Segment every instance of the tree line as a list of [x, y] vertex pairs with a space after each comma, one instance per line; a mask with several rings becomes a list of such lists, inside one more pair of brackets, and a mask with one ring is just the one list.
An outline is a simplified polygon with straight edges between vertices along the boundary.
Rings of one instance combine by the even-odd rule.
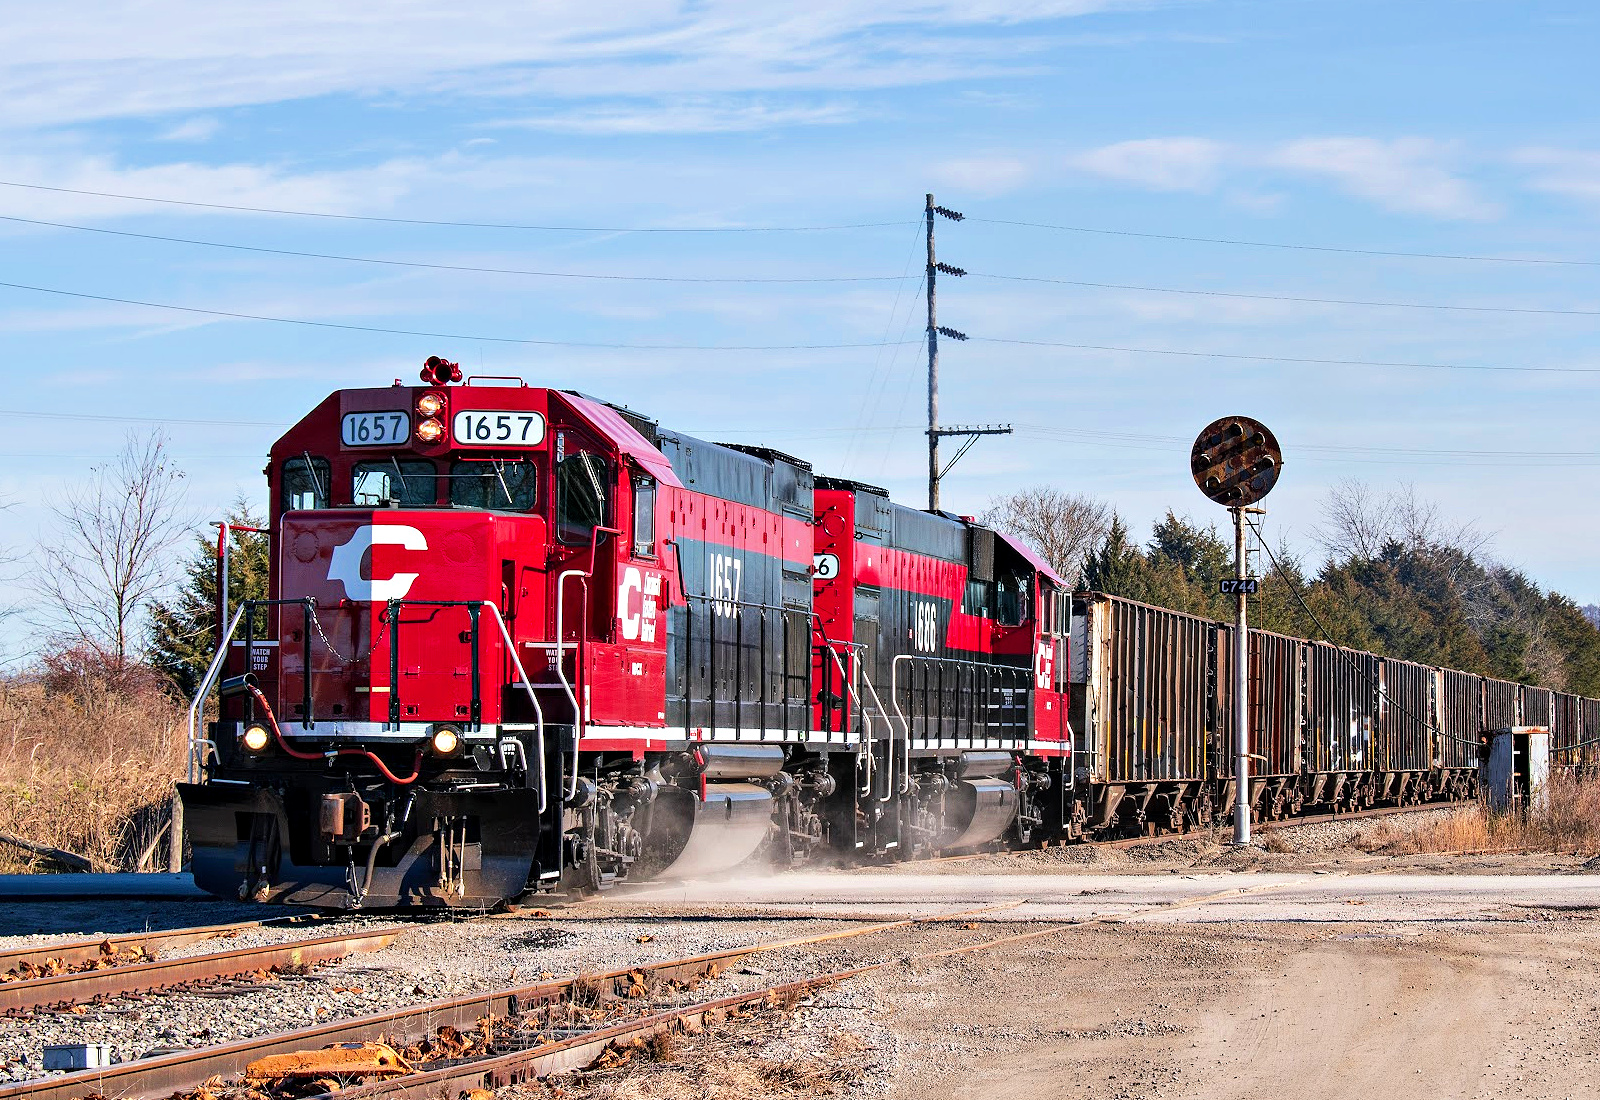
[[[1334, 486], [1323, 500], [1321, 523], [1312, 534], [1325, 559], [1314, 571], [1284, 544], [1260, 546], [1252, 573], [1263, 580], [1250, 612], [1252, 627], [1376, 652], [1382, 655], [1600, 697], [1600, 615], [1560, 593], [1544, 590], [1519, 568], [1492, 560], [1488, 537], [1472, 524], [1449, 524], [1436, 505], [1419, 499], [1409, 485], [1381, 493], [1355, 480]], [[1168, 511], [1141, 544], [1110, 505], [1093, 497], [1040, 486], [994, 499], [983, 519], [1032, 543], [1062, 576], [1076, 586], [1223, 621], [1233, 618], [1233, 597], [1221, 595], [1220, 581], [1234, 576], [1233, 534]]]

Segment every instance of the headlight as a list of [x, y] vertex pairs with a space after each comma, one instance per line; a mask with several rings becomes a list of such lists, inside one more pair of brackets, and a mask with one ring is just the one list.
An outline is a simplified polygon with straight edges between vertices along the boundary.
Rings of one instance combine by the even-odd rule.
[[417, 402], [417, 410], [425, 418], [435, 417], [444, 407], [445, 399], [441, 394], [430, 392], [422, 395]]
[[422, 421], [418, 426], [416, 432], [417, 437], [421, 442], [428, 443], [437, 442], [444, 435], [444, 430], [440, 420], [430, 418]]
[[264, 751], [271, 741], [270, 731], [262, 725], [251, 725], [245, 729], [240, 742], [246, 750], [252, 753], [258, 754]]
[[450, 756], [455, 754], [460, 746], [460, 735], [454, 728], [447, 726], [437, 728], [432, 738], [431, 747], [435, 755], [442, 756]]

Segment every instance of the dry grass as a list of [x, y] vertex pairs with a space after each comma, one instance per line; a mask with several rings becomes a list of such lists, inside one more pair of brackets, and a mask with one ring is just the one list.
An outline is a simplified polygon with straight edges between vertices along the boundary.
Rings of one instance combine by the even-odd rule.
[[[123, 870], [136, 870], [141, 856], [149, 852], [148, 866], [164, 864], [167, 839], [150, 848], [166, 823], [174, 780], [180, 777], [186, 764], [186, 732], [183, 709], [152, 684], [112, 684], [90, 678], [63, 685], [44, 682], [0, 684], [0, 830], [38, 843], [75, 852]], [[53, 862], [9, 845], [0, 845], [0, 872], [60, 870]]]
[[1600, 780], [1556, 776], [1548, 783], [1546, 804], [1525, 815], [1491, 815], [1480, 805], [1467, 806], [1447, 816], [1412, 829], [1384, 822], [1357, 845], [1366, 850], [1390, 854], [1467, 853], [1508, 851], [1600, 852]]

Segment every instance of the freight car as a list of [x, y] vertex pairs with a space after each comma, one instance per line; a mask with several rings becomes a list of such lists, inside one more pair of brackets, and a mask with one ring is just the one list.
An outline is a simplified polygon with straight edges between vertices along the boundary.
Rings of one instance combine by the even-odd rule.
[[[773, 450], [701, 441], [606, 401], [507, 379], [471, 379], [434, 357], [417, 385], [332, 393], [271, 448], [268, 598], [237, 606], [191, 713], [191, 777], [181, 785], [197, 883], [218, 895], [330, 907], [489, 906], [538, 889], [594, 890], [625, 876], [699, 874], [735, 866], [760, 849], [779, 865], [812, 858], [906, 858], [954, 849], [1193, 828], [1232, 812], [1227, 739], [1229, 626], [1096, 593], [1075, 593], [1027, 546], [968, 518], [904, 508], [875, 487], [815, 474], [808, 462]], [[1470, 794], [1480, 730], [1543, 715], [1578, 764], [1600, 731], [1600, 704], [1256, 631], [1250, 644], [1260, 775], [1251, 781], [1252, 813], [1266, 816]], [[217, 716], [201, 733], [197, 717], [215, 691]]]

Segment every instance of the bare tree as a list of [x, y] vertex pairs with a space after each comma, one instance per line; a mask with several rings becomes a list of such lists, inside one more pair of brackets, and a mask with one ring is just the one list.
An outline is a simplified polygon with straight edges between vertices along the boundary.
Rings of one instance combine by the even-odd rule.
[[1114, 514], [1108, 502], [1082, 494], [1071, 493], [1048, 486], [1034, 486], [992, 499], [981, 520], [988, 525], [1019, 537], [1034, 547], [1069, 584], [1077, 584], [1086, 554], [1105, 538]]
[[139, 618], [149, 602], [166, 588], [174, 565], [168, 553], [189, 533], [190, 525], [183, 507], [183, 473], [174, 466], [163, 435], [155, 433], [143, 438], [130, 434], [119, 454], [106, 465], [92, 469], [90, 477], [50, 504], [54, 519], [54, 540], [40, 548], [37, 590], [56, 627], [74, 644], [86, 645], [109, 670], [120, 673], [131, 663]]
[[1444, 518], [1437, 503], [1419, 498], [1412, 483], [1401, 484], [1386, 494], [1379, 495], [1367, 483], [1348, 478], [1330, 488], [1322, 503], [1322, 522], [1314, 531], [1314, 537], [1333, 560], [1376, 559], [1391, 542], [1409, 549], [1428, 551], [1454, 551], [1464, 559], [1485, 547], [1491, 536], [1470, 520], [1454, 525]]

